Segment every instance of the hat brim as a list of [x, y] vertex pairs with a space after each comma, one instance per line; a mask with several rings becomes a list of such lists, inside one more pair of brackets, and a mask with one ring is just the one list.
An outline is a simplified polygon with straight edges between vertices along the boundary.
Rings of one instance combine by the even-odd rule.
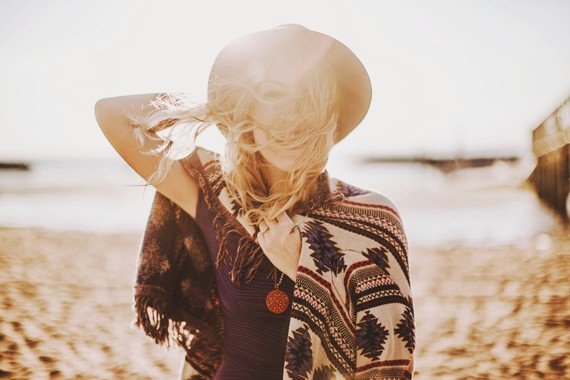
[[208, 93], [214, 80], [236, 79], [245, 75], [255, 75], [255, 67], [273, 67], [277, 64], [295, 68], [294, 73], [309, 70], [317, 65], [324, 64], [332, 68], [337, 84], [337, 92], [339, 103], [339, 116], [335, 144], [340, 141], [359, 125], [367, 113], [370, 105], [372, 92], [370, 78], [363, 64], [353, 52], [345, 45], [331, 36], [310, 30], [299, 25], [286, 25], [248, 34], [233, 41], [226, 45], [218, 55], [212, 67], [210, 74]]

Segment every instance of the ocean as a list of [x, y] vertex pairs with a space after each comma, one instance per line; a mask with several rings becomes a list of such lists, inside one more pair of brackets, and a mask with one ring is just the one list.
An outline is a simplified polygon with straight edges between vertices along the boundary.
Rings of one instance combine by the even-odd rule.
[[[367, 164], [344, 158], [331, 156], [328, 167], [329, 175], [355, 185], [382, 193], [392, 200], [402, 217], [410, 245], [432, 246], [437, 245], [471, 245], [488, 246], [506, 244], [532, 244], [540, 235], [552, 229], [557, 222], [553, 214], [542, 205], [531, 190], [522, 184], [531, 163], [508, 164], [500, 162], [490, 167], [460, 170], [446, 175], [433, 167], [421, 164], [399, 163], [381, 163]], [[48, 229], [62, 231], [79, 231], [112, 234], [133, 233], [142, 235], [154, 193], [154, 188], [144, 186], [145, 182], [129, 167], [119, 159], [71, 160], [32, 161], [30, 171], [0, 171], [0, 226]]]

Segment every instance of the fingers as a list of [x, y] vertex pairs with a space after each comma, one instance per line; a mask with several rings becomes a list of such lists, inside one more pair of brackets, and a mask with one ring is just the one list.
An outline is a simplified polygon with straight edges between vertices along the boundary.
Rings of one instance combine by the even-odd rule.
[[263, 236], [262, 230], [260, 230], [260, 232], [255, 234], [255, 241], [263, 248], [265, 244], [265, 238]]
[[276, 218], [271, 220], [267, 219], [259, 223], [259, 234], [256, 236], [261, 236], [269, 232], [274, 231], [274, 232], [285, 231], [284, 236], [293, 232], [294, 232], [296, 225], [287, 214], [286, 212], [281, 212]]
[[[255, 235], [255, 239], [267, 255], [267, 253], [279, 248], [277, 247], [290, 247], [293, 245], [301, 245], [301, 230], [292, 220], [285, 218], [280, 218], [281, 222], [272, 221], [262, 222], [259, 225], [260, 231]], [[295, 248], [296, 252], [300, 250]]]
[[269, 227], [267, 223], [263, 221], [259, 223], [259, 229], [260, 233], [263, 233], [269, 229]]
[[267, 225], [269, 228], [270, 229], [274, 229], [277, 225], [278, 224], [276, 220], [272, 220], [266, 219], [264, 220]]
[[292, 221], [286, 212], [283, 212], [276, 216], [276, 218], [277, 222], [282, 223], [286, 223], [291, 222], [292, 224]]
[[290, 230], [296, 225], [286, 212], [282, 212], [276, 217], [277, 223], [278, 223], [284, 228], [288, 230]]
[[293, 224], [293, 225], [289, 232], [290, 233], [299, 232], [297, 233], [301, 234], [301, 230], [297, 224]]

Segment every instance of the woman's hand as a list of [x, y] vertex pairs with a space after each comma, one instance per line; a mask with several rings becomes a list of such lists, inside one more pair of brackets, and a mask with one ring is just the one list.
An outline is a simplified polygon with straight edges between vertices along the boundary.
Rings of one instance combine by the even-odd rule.
[[301, 247], [301, 237], [299, 229], [289, 217], [286, 212], [282, 212], [273, 220], [268, 220], [260, 223], [260, 231], [256, 234], [256, 239], [265, 254], [273, 264], [293, 281], [295, 282]]

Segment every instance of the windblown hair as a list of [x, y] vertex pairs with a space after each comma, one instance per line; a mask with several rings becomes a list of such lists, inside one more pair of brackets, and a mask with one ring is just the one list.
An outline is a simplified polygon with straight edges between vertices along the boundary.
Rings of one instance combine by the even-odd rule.
[[[153, 140], [162, 141], [157, 149], [151, 150], [147, 154], [163, 154], [159, 168], [149, 180], [151, 184], [159, 182], [163, 179], [174, 161], [188, 156], [195, 148], [198, 135], [214, 123], [226, 137], [225, 155], [222, 161], [224, 177], [228, 191], [239, 203], [248, 223], [255, 225], [265, 219], [273, 219], [282, 211], [298, 208], [307, 201], [316, 188], [317, 177], [324, 171], [330, 151], [334, 144], [338, 115], [337, 90], [334, 75], [330, 69], [324, 66], [309, 71], [296, 83], [293, 91], [263, 91], [258, 85], [240, 80], [223, 80], [211, 75], [207, 102], [203, 104], [192, 103], [184, 94], [161, 94], [152, 103], [155, 109], [146, 115], [127, 114], [133, 123], [141, 148], [146, 136]], [[263, 169], [269, 164], [259, 151], [267, 148], [278, 149], [299, 149], [282, 192], [270, 189]], [[275, 116], [269, 125], [265, 125], [255, 118], [257, 107], [270, 107]], [[255, 128], [260, 128], [267, 133], [268, 142], [262, 146], [257, 144], [252, 134]]]

